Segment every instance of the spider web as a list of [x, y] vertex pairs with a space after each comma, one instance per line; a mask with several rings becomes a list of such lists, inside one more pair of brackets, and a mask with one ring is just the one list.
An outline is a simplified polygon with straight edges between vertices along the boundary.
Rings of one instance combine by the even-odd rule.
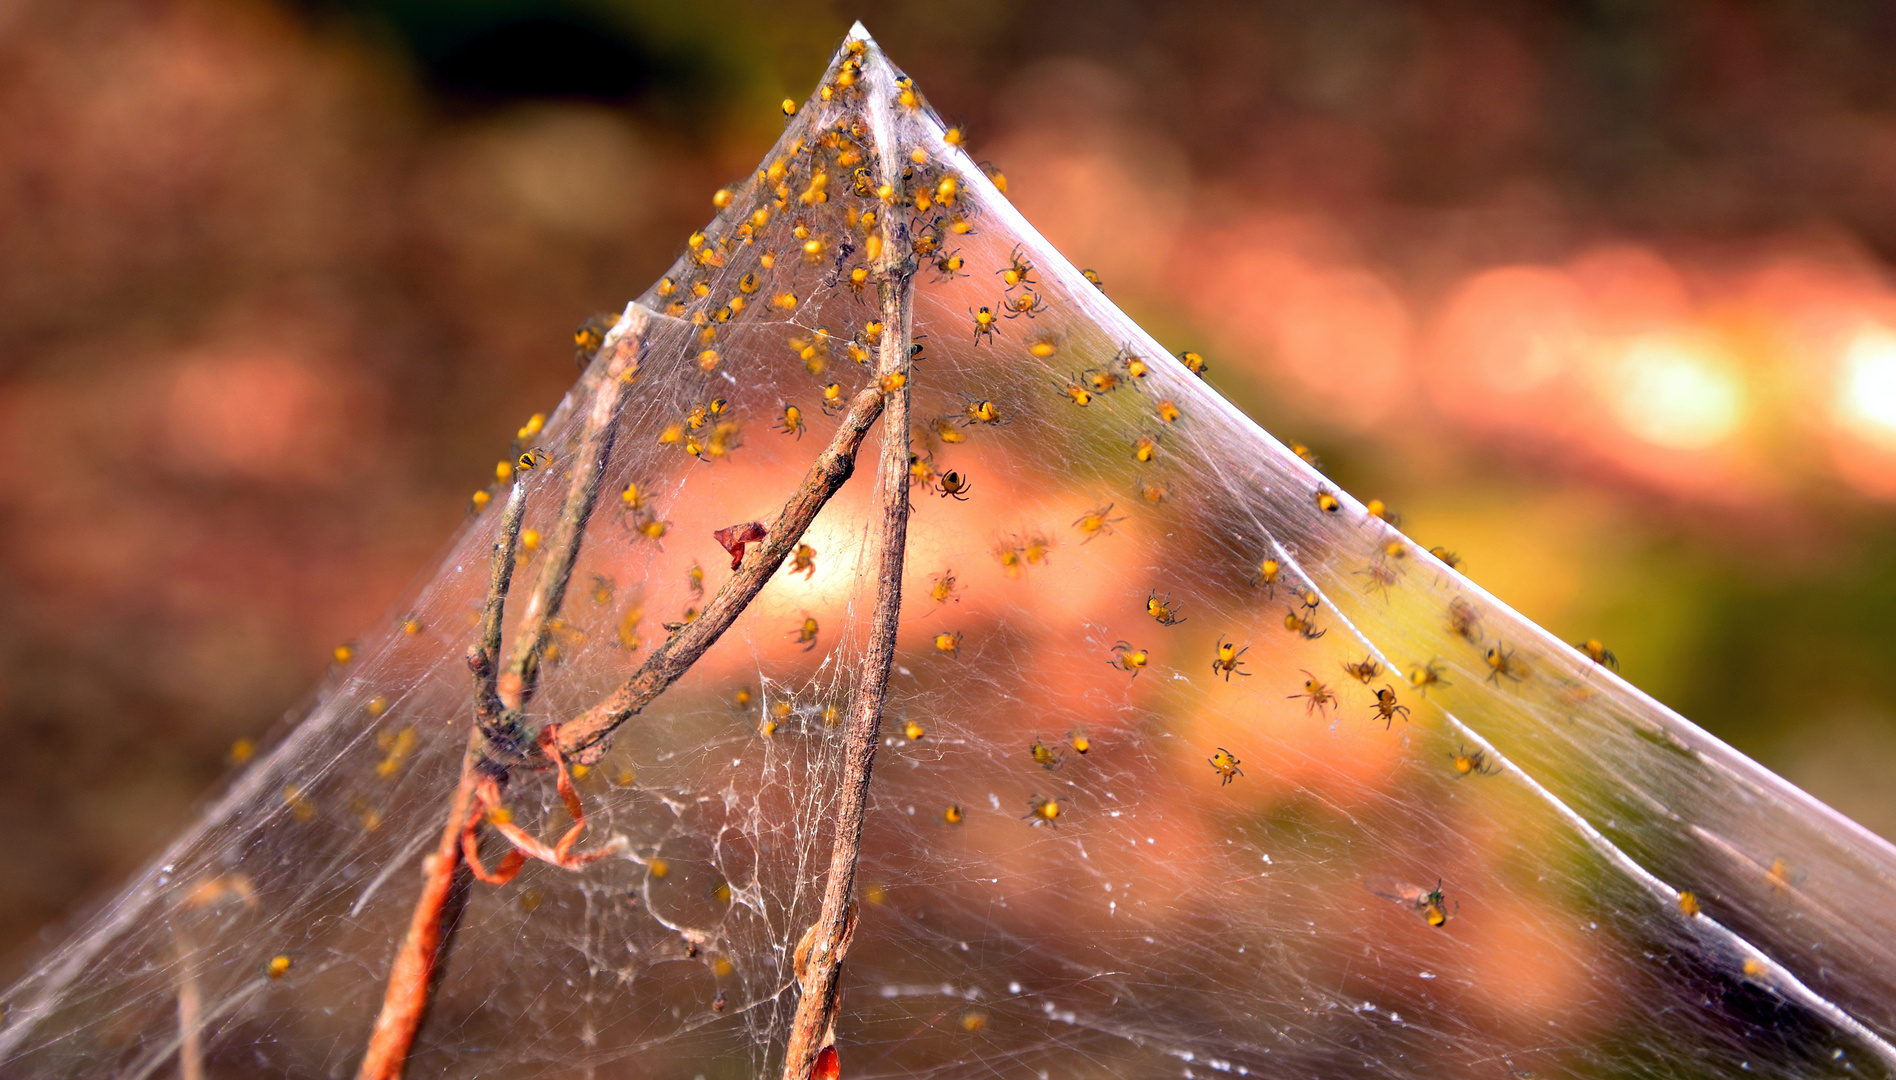
[[[850, 279], [866, 261], [862, 211], [909, 213], [913, 232], [939, 240], [914, 275], [916, 468], [904, 611], [864, 839], [861, 926], [845, 967], [837, 1043], [848, 1076], [1886, 1075], [1896, 1068], [1896, 851], [1516, 615], [1325, 481], [1139, 328], [1017, 214], [858, 27], [821, 86], [724, 209], [605, 341], [648, 319], [647, 347], [532, 714], [538, 723], [574, 716], [619, 684], [654, 644], [728, 573], [712, 530], [774, 515], [831, 431], [822, 387], [860, 390], [876, 292]], [[510, 885], [470, 887], [409, 1076], [764, 1076], [778, 1065], [795, 997], [791, 950], [820, 907], [841, 741], [873, 599], [873, 485], [861, 468], [808, 531], [814, 567], [782, 570], [719, 643], [578, 778], [590, 846], [623, 836], [623, 852], [574, 872], [532, 862]], [[473, 705], [466, 663], [499, 513], [475, 513], [432, 579], [342, 664], [309, 710], [144, 875], [5, 995], [4, 1076], [352, 1076], [459, 771]], [[594, 382], [588, 376], [534, 439], [554, 454], [528, 491], [527, 528], [548, 531]], [[518, 776], [509, 792], [516, 823], [546, 837], [568, 825], [550, 774]], [[915, 162], [902, 212], [858, 184], [851, 152]], [[729, 406], [694, 429], [692, 411], [721, 397]], [[952, 469], [969, 489], [946, 498], [940, 478]], [[810, 431], [777, 430], [793, 404]], [[1246, 650], [1217, 671], [1221, 642]]]

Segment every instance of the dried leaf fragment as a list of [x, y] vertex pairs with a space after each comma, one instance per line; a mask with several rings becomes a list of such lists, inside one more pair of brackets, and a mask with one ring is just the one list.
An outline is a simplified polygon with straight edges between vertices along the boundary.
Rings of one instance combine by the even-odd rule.
[[714, 531], [714, 539], [732, 556], [731, 569], [736, 570], [741, 564], [744, 553], [744, 548], [747, 543], [763, 541], [767, 533], [765, 526], [757, 522], [747, 522]]

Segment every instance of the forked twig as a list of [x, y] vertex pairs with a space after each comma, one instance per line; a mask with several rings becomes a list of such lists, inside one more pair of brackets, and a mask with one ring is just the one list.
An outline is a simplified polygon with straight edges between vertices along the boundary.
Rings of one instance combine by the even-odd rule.
[[[511, 580], [526, 491], [524, 477], [516, 475], [495, 543], [489, 592], [479, 638], [467, 657], [476, 682], [476, 715], [463, 770], [439, 844], [424, 864], [424, 885], [357, 1080], [398, 1080], [430, 1000], [450, 920], [444, 915], [455, 885], [469, 876], [504, 884], [530, 856], [572, 870], [618, 849], [571, 851], [586, 823], [565, 762], [593, 763], [605, 754], [611, 733], [672, 685], [730, 628], [801, 541], [819, 511], [852, 475], [862, 442], [879, 415], [885, 423], [878, 484], [881, 509], [878, 594], [859, 690], [845, 733], [841, 786], [829, 876], [819, 917], [805, 934], [795, 957], [800, 996], [786, 1049], [785, 1080], [808, 1080], [821, 1054], [833, 1064], [841, 966], [857, 923], [853, 898], [867, 793], [896, 642], [909, 506], [909, 394], [915, 262], [902, 214], [884, 214], [880, 224], [881, 253], [874, 259], [884, 331], [879, 346], [878, 383], [854, 396], [837, 430], [774, 521], [733, 527], [734, 573], [697, 618], [676, 629], [618, 689], [582, 714], [529, 736], [523, 714], [536, 686], [553, 622], [560, 610], [615, 438], [618, 411], [638, 361], [602, 372], [571, 469], [568, 492], [536, 590], [528, 602], [513, 654], [503, 672], [499, 665], [502, 617]], [[559, 791], [576, 823], [550, 847], [502, 820], [491, 820], [510, 767], [550, 763], [558, 772]], [[491, 873], [478, 858], [478, 830], [484, 817], [513, 845]], [[899, 167], [884, 114], [881, 163], [887, 184], [897, 184]], [[619, 350], [632, 338], [642, 350], [644, 325], [620, 339]]]
[[498, 679], [498, 698], [505, 710], [517, 718], [533, 695], [554, 620], [560, 611], [616, 438], [620, 409], [640, 367], [649, 318], [643, 308], [634, 308], [633, 320], [621, 336], [596, 385], [591, 409], [586, 418], [570, 468], [569, 488], [560, 518], [549, 532], [547, 557], [534, 593], [529, 597], [519, 626], [512, 658]]
[[462, 834], [478, 820], [481, 810], [474, 806], [476, 788], [484, 769], [491, 768], [486, 748], [497, 741], [516, 742], [518, 737], [498, 724], [503, 710], [495, 687], [505, 601], [510, 588], [530, 473], [516, 471], [491, 552], [489, 590], [476, 643], [469, 649], [467, 661], [475, 681], [475, 719], [457, 788], [437, 848], [423, 860], [423, 886], [403, 941], [391, 969], [384, 999], [357, 1075], [358, 1080], [398, 1080], [432, 996], [436, 974], [450, 926], [449, 899], [466, 869], [462, 861]]
[[[358, 1080], [393, 1080], [400, 1076], [431, 998], [436, 975], [453, 922], [448, 905], [459, 877], [472, 868], [475, 833], [486, 810], [498, 806], [507, 763], [520, 758], [524, 736], [519, 710], [531, 694], [547, 639], [547, 623], [558, 614], [616, 435], [617, 413], [645, 349], [647, 318], [638, 309], [595, 379], [593, 407], [583, 426], [566, 499], [539, 583], [530, 598], [521, 641], [504, 677], [498, 669], [505, 603], [511, 587], [530, 474], [526, 460], [514, 478], [493, 545], [489, 588], [476, 643], [469, 649], [468, 663], [475, 680], [475, 719], [457, 787], [438, 847], [423, 861], [423, 888], [392, 969], [383, 1003], [358, 1072]], [[540, 852], [532, 838], [504, 833], [515, 846], [508, 860], [524, 851], [563, 866], [583, 864], [616, 848], [574, 857], [569, 851], [585, 823], [562, 760], [554, 753], [561, 793], [577, 822], [557, 848]]]
[[501, 720], [504, 710], [497, 691], [498, 669], [505, 601], [510, 591], [514, 571], [518, 539], [525, 508], [528, 474], [521, 470], [516, 474], [503, 510], [490, 561], [490, 583], [476, 642], [468, 649], [467, 662], [475, 680], [475, 724], [485, 743], [515, 744], [521, 741], [519, 733], [502, 729]]
[[[672, 635], [619, 690], [572, 721], [546, 727], [543, 745], [528, 740], [519, 710], [530, 698], [547, 638], [547, 623], [557, 616], [610, 453], [618, 405], [590, 413], [549, 561], [529, 605], [522, 643], [504, 676], [498, 666], [505, 601], [511, 584], [526, 492], [526, 476], [516, 475], [494, 544], [489, 591], [478, 637], [467, 658], [476, 683], [476, 718], [463, 771], [438, 847], [424, 863], [424, 887], [396, 961], [357, 1080], [398, 1080], [429, 1003], [448, 928], [443, 917], [457, 876], [470, 873], [465, 836], [479, 825], [489, 794], [511, 765], [531, 760], [555, 764], [564, 778], [566, 758], [592, 762], [604, 753], [610, 733], [670, 686], [731, 626], [798, 543], [818, 512], [851, 476], [863, 439], [885, 406], [882, 389], [872, 386], [856, 394], [838, 429], [754, 551], [750, 551], [701, 616]], [[599, 855], [572, 856], [567, 842], [542, 854], [528, 838], [503, 833], [522, 857], [553, 855], [556, 866]], [[622, 377], [614, 377], [599, 393], [623, 402]], [[907, 356], [907, 322], [902, 323], [901, 350]]]

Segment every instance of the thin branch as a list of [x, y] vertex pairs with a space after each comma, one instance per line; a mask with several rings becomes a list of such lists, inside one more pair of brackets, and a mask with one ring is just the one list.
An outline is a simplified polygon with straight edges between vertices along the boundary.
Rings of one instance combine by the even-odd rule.
[[618, 340], [611, 357], [594, 378], [593, 404], [580, 434], [569, 470], [569, 487], [561, 515], [551, 531], [546, 558], [535, 590], [527, 601], [516, 636], [513, 654], [497, 685], [499, 701], [514, 722], [502, 726], [518, 728], [518, 717], [533, 696], [554, 620], [558, 617], [616, 439], [619, 412], [643, 358], [648, 315], [636, 307], [634, 319]]
[[841, 966], [856, 928], [854, 891], [868, 791], [897, 636], [909, 509], [909, 376], [913, 302], [912, 261], [895, 253], [907, 250], [906, 230], [900, 223], [884, 229], [884, 261], [879, 289], [885, 328], [878, 365], [883, 385], [899, 384], [888, 394], [877, 483], [882, 518], [878, 532], [878, 593], [860, 676], [860, 688], [846, 728], [831, 863], [820, 915], [799, 946], [796, 967], [801, 993], [785, 1050], [784, 1080], [808, 1080], [822, 1050], [835, 1044], [834, 1026], [839, 1004]]
[[[504, 676], [498, 670], [505, 604], [511, 588], [529, 477], [525, 467], [516, 472], [493, 546], [489, 588], [476, 644], [470, 648], [467, 661], [475, 679], [476, 714], [463, 769], [437, 849], [424, 861], [424, 883], [402, 945], [392, 966], [383, 1004], [358, 1073], [359, 1080], [395, 1080], [400, 1077], [431, 998], [452, 920], [448, 910], [458, 876], [465, 876], [464, 848], [481, 812], [475, 793], [483, 782], [496, 789], [505, 772], [496, 767], [519, 757], [524, 734], [519, 713], [533, 692], [548, 636], [548, 623], [558, 615], [615, 440], [618, 412], [644, 352], [647, 320], [640, 310], [594, 381], [593, 406], [582, 429], [570, 471], [569, 488], [536, 589], [529, 599], [517, 646]], [[562, 769], [562, 795], [571, 795]]]
[[444, 918], [457, 876], [464, 872], [461, 856], [461, 835], [474, 811], [471, 805], [479, 773], [477, 753], [472, 742], [438, 846], [423, 862], [424, 884], [403, 943], [392, 967], [383, 1004], [357, 1075], [357, 1080], [399, 1080], [432, 995], [437, 966], [442, 955], [448, 920]]
[[852, 475], [857, 454], [870, 426], [883, 411], [885, 397], [879, 387], [872, 386], [857, 393], [829, 445], [819, 454], [802, 483], [767, 529], [765, 539], [747, 552], [739, 566], [700, 615], [671, 635], [624, 684], [595, 706], [559, 727], [559, 745], [563, 753], [579, 762], [595, 761], [605, 753], [608, 736], [676, 681], [714, 644], [751, 602], [801, 540], [817, 513]]
[[178, 961], [180, 972], [178, 995], [178, 1016], [180, 1039], [178, 1055], [180, 1080], [205, 1080], [202, 1029], [202, 995], [196, 968], [195, 949], [181, 931], [177, 940]]
[[468, 649], [467, 662], [475, 681], [475, 724], [488, 743], [514, 747], [522, 741], [520, 733], [504, 725], [505, 711], [497, 691], [498, 659], [500, 651], [505, 604], [516, 563], [516, 549], [525, 506], [528, 475], [527, 471], [516, 471], [493, 545], [490, 567], [490, 585], [482, 616], [477, 642]]

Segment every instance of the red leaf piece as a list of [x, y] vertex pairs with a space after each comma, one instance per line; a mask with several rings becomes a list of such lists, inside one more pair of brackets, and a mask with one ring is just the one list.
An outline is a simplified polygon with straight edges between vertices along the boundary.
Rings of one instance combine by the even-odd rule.
[[811, 1071], [811, 1080], [840, 1080], [840, 1067], [838, 1054], [834, 1045], [828, 1045], [820, 1050]]
[[747, 522], [715, 531], [714, 539], [732, 555], [731, 569], [735, 570], [740, 566], [744, 553], [744, 547], [747, 543], [762, 541], [766, 535], [766, 527], [757, 522]]

